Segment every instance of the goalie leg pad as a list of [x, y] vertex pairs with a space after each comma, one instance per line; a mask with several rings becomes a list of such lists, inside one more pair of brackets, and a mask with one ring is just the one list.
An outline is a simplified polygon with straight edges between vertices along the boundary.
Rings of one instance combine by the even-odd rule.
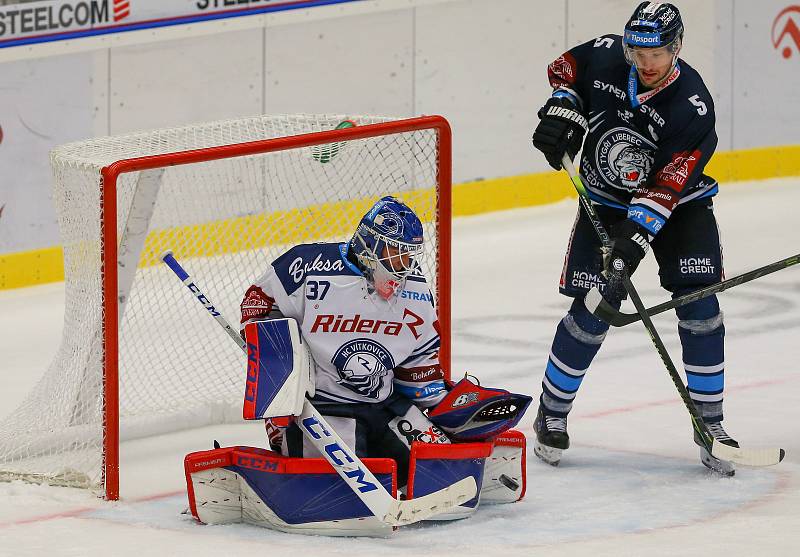
[[242, 522], [241, 484], [239, 475], [232, 470], [225, 468], [212, 468], [194, 473], [191, 477], [189, 500], [193, 515], [201, 522], [205, 524], [226, 524]]
[[307, 345], [302, 340], [297, 323], [294, 319], [285, 318], [250, 322], [245, 325], [244, 332], [248, 355], [247, 366], [247, 377], [243, 409], [243, 417], [248, 420], [272, 417], [300, 415], [306, 393], [314, 395], [315, 364]]
[[[392, 528], [376, 518], [324, 459], [305, 459], [285, 457], [267, 450], [248, 447], [232, 447], [188, 454], [184, 461], [190, 506], [193, 516], [203, 523], [216, 524], [243, 522], [286, 532], [340, 536], [386, 536], [392, 532]], [[388, 459], [365, 459], [364, 463], [390, 493], [396, 493], [396, 464]]]
[[519, 501], [524, 497], [526, 489], [526, 439], [523, 433], [517, 430], [509, 430], [494, 440], [492, 453], [486, 460], [483, 482], [480, 494], [481, 503], [487, 504], [508, 503]]
[[409, 498], [420, 497], [436, 491], [467, 477], [474, 477], [479, 493], [472, 499], [444, 513], [435, 515], [429, 520], [454, 520], [468, 517], [475, 512], [479, 503], [484, 471], [485, 460], [492, 452], [492, 443], [433, 444], [414, 442], [411, 449], [407, 494]]
[[199, 521], [206, 524], [220, 524], [240, 522], [242, 517], [240, 496], [239, 477], [235, 471], [228, 469], [232, 462], [231, 455], [233, 449], [225, 448], [191, 453], [185, 457], [184, 466], [189, 504], [192, 515]]

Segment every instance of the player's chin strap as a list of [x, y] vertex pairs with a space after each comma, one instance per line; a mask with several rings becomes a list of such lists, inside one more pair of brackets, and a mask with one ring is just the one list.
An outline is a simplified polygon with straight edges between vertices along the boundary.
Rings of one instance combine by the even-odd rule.
[[[295, 419], [304, 435], [318, 450], [350, 488], [378, 519], [391, 526], [401, 526], [427, 519], [468, 501], [477, 495], [477, 485], [472, 475], [447, 487], [424, 496], [403, 501], [394, 498], [310, 402], [306, 398], [301, 414]], [[243, 351], [247, 353], [245, 342], [199, 288], [193, 280], [173, 256], [172, 252], [167, 251], [160, 258], [170, 268]]]
[[[692, 424], [705, 448], [716, 458], [727, 461], [749, 466], [761, 466], [777, 464], [785, 457], [784, 449], [746, 449], [731, 447], [721, 443], [713, 437], [692, 400], [647, 311], [629, 277], [623, 263], [622, 274], [623, 284], [654, 345], [691, 417]], [[581, 205], [589, 218], [604, 248], [609, 249], [611, 245], [611, 240], [591, 202], [587, 192], [569, 156], [565, 154], [562, 160], [562, 165], [577, 191]]]

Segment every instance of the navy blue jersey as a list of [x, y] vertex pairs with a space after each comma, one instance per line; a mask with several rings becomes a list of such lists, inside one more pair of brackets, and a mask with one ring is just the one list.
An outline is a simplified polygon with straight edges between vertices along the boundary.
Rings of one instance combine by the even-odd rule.
[[580, 172], [585, 186], [594, 202], [628, 210], [628, 217], [640, 224], [654, 237], [679, 204], [717, 193], [717, 182], [702, 173], [716, 146], [715, 117], [713, 100], [702, 79], [694, 69], [681, 59], [665, 82], [653, 90], [643, 90], [632, 67], [625, 60], [620, 35], [603, 36], [573, 48], [548, 65], [548, 75], [555, 95], [571, 98], [589, 121], [589, 129], [583, 147], [580, 163]]

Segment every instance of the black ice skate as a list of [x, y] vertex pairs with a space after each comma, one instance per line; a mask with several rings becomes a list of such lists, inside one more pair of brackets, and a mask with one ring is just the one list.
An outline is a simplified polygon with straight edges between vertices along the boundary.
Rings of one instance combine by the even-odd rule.
[[534, 424], [534, 430], [536, 433], [536, 440], [534, 446], [534, 452], [541, 460], [553, 466], [557, 466], [560, 462], [562, 452], [569, 447], [570, 443], [567, 431], [567, 418], [554, 416], [546, 414], [542, 405], [540, 404]]
[[[732, 462], [721, 460], [713, 456], [709, 452], [703, 445], [699, 435], [695, 430], [694, 437], [695, 443], [700, 446], [700, 453], [701, 461], [706, 467], [719, 474], [725, 476], [730, 477], [735, 475], [735, 467]], [[739, 448], [739, 443], [729, 436], [722, 426], [721, 422], [704, 422], [712, 436], [721, 443], [732, 447]]]

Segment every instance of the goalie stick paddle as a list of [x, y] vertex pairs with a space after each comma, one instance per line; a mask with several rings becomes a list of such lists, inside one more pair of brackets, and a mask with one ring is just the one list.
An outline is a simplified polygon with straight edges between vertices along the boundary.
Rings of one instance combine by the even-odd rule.
[[[792, 256], [695, 291], [649, 308], [646, 311], [649, 316], [653, 316], [668, 310], [673, 309], [734, 287], [800, 263], [800, 254]], [[619, 311], [608, 303], [596, 287], [592, 287], [585, 297], [585, 305], [593, 314], [612, 326], [619, 327], [641, 320], [639, 313], [627, 313]]]
[[[717, 459], [749, 466], [764, 466], [777, 464], [785, 457], [784, 449], [746, 449], [730, 447], [719, 442], [711, 434], [690, 396], [646, 309], [628, 275], [627, 270], [623, 270], [623, 284], [676, 388], [690, 415], [692, 424], [705, 448]], [[569, 156], [565, 154], [562, 160], [562, 165], [578, 193], [580, 203], [588, 216], [604, 248], [611, 248], [611, 241], [597, 213], [592, 205], [587, 192]]]
[[[447, 487], [424, 496], [402, 501], [391, 496], [385, 488], [354, 452], [327, 422], [307, 398], [300, 416], [296, 420], [301, 430], [362, 502], [381, 521], [392, 526], [406, 525], [426, 519], [472, 499], [477, 495], [477, 485], [473, 477], [464, 478]], [[246, 343], [209, 300], [175, 258], [170, 250], [161, 255], [162, 261], [170, 268], [243, 351], [247, 354]]]

